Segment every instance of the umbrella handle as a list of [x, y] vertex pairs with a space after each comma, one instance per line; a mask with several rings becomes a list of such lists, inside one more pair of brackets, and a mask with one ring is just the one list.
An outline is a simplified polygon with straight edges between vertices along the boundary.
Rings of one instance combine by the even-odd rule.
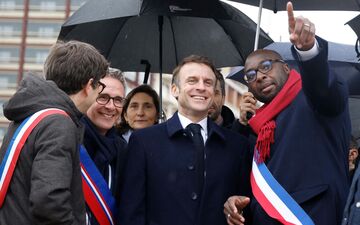
[[260, 32], [261, 16], [262, 16], [263, 0], [260, 0], [259, 3], [258, 17], [256, 31], [255, 40], [254, 47], [254, 51], [258, 49], [258, 45]]
[[143, 84], [147, 84], [148, 82], [149, 75], [150, 71], [151, 65], [148, 60], [146, 60], [142, 59], [140, 63], [145, 65], [146, 66], [145, 68], [145, 72], [143, 82]]

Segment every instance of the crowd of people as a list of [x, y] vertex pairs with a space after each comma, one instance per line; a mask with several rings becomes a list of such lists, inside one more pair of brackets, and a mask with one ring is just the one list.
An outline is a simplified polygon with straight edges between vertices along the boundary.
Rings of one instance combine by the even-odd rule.
[[357, 141], [351, 136], [347, 87], [344, 81], [330, 70], [327, 59], [327, 42], [315, 35], [315, 25], [307, 18], [294, 16], [292, 4], [288, 3], [287, 7], [292, 53], [299, 66], [299, 71], [292, 70], [276, 51], [258, 49], [247, 57], [244, 67], [244, 77], [249, 89], [240, 99], [238, 119], [225, 104], [225, 79], [210, 59], [204, 56], [192, 55], [185, 58], [174, 68], [170, 93], [178, 102], [177, 112], [165, 122], [160, 123], [159, 95], [150, 85], [141, 85], [131, 90], [128, 94], [124, 75], [119, 69], [112, 68], [105, 58], [90, 44], [77, 41], [59, 42], [52, 47], [45, 63], [43, 76], [31, 74], [23, 79], [17, 91], [4, 106], [4, 116], [11, 121], [0, 150], [0, 224], [51, 224], [94, 225], [98, 224], [145, 225], [259, 224], [350, 225], [360, 224], [360, 172]]

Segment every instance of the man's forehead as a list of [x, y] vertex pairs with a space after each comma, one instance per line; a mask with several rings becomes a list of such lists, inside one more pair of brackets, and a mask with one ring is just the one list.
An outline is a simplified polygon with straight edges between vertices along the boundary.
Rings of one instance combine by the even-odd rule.
[[275, 52], [271, 50], [264, 49], [260, 49], [252, 53], [249, 57], [250, 58], [268, 58], [270, 57], [272, 59], [278, 59], [279, 57], [276, 52]]
[[280, 57], [274, 52], [270, 50], [264, 49], [260, 49], [250, 54], [246, 60], [245, 65], [245, 67], [249, 66], [249, 65], [254, 63], [258, 63], [264, 60], [271, 59], [280, 59]]
[[190, 62], [183, 65], [181, 69], [180, 68], [179, 74], [183, 74], [182, 76], [198, 75], [207, 74], [210, 72], [213, 76], [215, 79], [216, 75], [215, 74], [209, 66], [205, 64], [201, 63], [194, 62]]

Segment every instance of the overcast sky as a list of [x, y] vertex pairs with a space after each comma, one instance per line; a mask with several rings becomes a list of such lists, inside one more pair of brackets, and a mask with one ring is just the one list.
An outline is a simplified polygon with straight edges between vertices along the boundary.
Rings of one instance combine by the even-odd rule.
[[[296, 11], [296, 7], [294, 10], [295, 16], [301, 15], [308, 18], [315, 23], [316, 29], [316, 34], [329, 41], [354, 45], [357, 39], [356, 35], [349, 25], [343, 25], [347, 22], [359, 14], [359, 12], [339, 11]], [[271, 38], [275, 41], [289, 41], [288, 37], [287, 22], [287, 11], [281, 11], [275, 14], [269, 10], [263, 9], [262, 12], [261, 28], [270, 35]], [[224, 0], [225, 2], [230, 3], [238, 8], [256, 22], [257, 22], [258, 12], [258, 7], [251, 6]]]

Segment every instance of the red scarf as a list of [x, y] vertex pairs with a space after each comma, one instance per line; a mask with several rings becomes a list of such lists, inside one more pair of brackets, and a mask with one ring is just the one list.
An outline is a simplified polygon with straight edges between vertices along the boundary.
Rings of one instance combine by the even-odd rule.
[[255, 148], [258, 149], [259, 153], [257, 158], [255, 158], [258, 163], [264, 162], [266, 158], [270, 156], [270, 146], [274, 141], [274, 133], [276, 125], [275, 120], [274, 120], [277, 115], [290, 104], [297, 95], [302, 88], [302, 84], [300, 75], [294, 70], [291, 70], [288, 79], [278, 94], [274, 98], [270, 103], [264, 105], [257, 110], [255, 115], [249, 120], [249, 124], [255, 133], [258, 135]]

